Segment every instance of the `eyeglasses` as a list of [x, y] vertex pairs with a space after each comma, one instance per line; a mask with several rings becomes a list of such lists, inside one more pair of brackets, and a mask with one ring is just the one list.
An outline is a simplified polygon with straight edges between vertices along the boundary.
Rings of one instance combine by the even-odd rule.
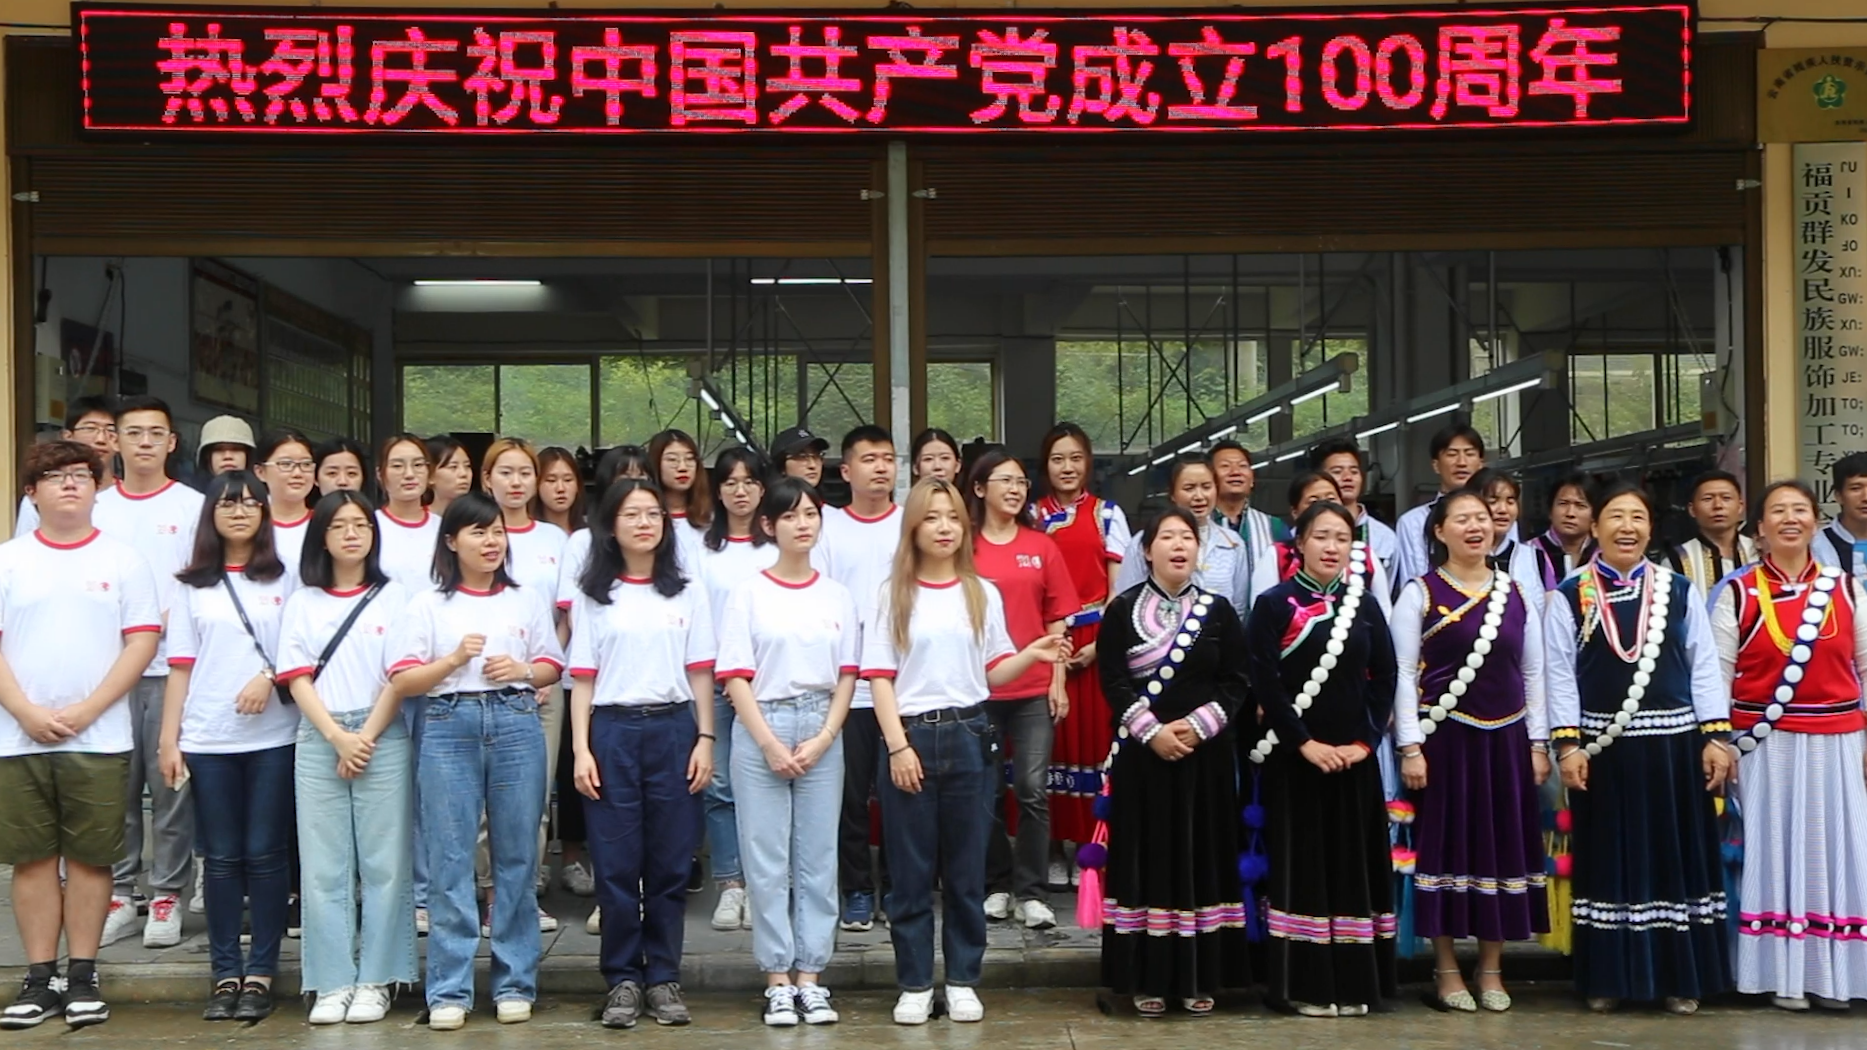
[[117, 427], [113, 424], [102, 424], [94, 422], [85, 422], [72, 428], [71, 433], [75, 435], [82, 435], [88, 438], [93, 438], [100, 435], [116, 435]]
[[429, 465], [427, 460], [423, 459], [405, 460], [400, 459], [388, 461], [385, 465], [385, 470], [389, 473], [421, 473], [427, 471]]
[[258, 512], [264, 504], [259, 499], [250, 497], [235, 499], [222, 499], [216, 502], [216, 510], [227, 511], [241, 509], [251, 512]]
[[656, 524], [661, 523], [664, 517], [663, 512], [658, 509], [648, 510], [625, 510], [618, 515], [618, 520], [627, 525], [631, 525], [647, 523]]
[[1029, 478], [1024, 476], [1000, 475], [993, 475], [986, 478], [987, 482], [1004, 485], [1015, 490], [1024, 490], [1029, 489], [1031, 482]]
[[787, 456], [787, 460], [800, 460], [808, 462], [812, 462], [821, 463], [825, 458], [823, 452], [813, 450], [800, 451]]
[[361, 535], [373, 532], [373, 525], [367, 521], [359, 522], [354, 521], [341, 523], [333, 522], [327, 529], [327, 533], [334, 535], [348, 535], [352, 534]]
[[42, 473], [39, 477], [39, 482], [56, 486], [71, 484], [81, 486], [86, 482], [95, 482], [95, 477], [88, 468], [72, 468], [60, 470], [49, 470]]
[[722, 492], [746, 492], [762, 488], [762, 485], [757, 479], [729, 479], [723, 482], [720, 487]]
[[133, 444], [142, 444], [146, 442], [152, 444], [159, 444], [164, 442], [170, 437], [172, 432], [168, 428], [156, 427], [144, 428], [139, 426], [120, 430], [121, 437]]
[[310, 459], [300, 460], [275, 460], [267, 461], [263, 465], [287, 474], [304, 473], [311, 472], [315, 467], [315, 461]]

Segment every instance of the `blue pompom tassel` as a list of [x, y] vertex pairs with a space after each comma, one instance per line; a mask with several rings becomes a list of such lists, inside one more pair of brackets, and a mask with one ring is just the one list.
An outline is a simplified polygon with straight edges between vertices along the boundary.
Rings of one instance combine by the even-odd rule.
[[1260, 854], [1245, 852], [1238, 856], [1238, 872], [1242, 884], [1247, 887], [1256, 885], [1268, 875], [1269, 866], [1268, 858]]
[[1245, 806], [1242, 811], [1241, 818], [1243, 824], [1247, 829], [1260, 830], [1264, 828], [1266, 823], [1266, 813], [1264, 807], [1257, 803], [1252, 803]]
[[1095, 819], [1101, 821], [1106, 822], [1112, 819], [1112, 796], [1105, 794], [1099, 794], [1094, 799], [1092, 805], [1092, 812]]
[[1105, 867], [1107, 860], [1107, 847], [1099, 843], [1092, 842], [1081, 844], [1077, 853], [1077, 863], [1080, 868], [1093, 869], [1101, 869]]

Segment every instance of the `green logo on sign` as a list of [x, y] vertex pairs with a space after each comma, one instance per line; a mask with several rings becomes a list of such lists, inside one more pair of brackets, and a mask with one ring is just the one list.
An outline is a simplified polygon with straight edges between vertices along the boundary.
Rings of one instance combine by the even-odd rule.
[[1830, 73], [1817, 81], [1811, 86], [1819, 109], [1833, 109], [1843, 107], [1848, 83]]

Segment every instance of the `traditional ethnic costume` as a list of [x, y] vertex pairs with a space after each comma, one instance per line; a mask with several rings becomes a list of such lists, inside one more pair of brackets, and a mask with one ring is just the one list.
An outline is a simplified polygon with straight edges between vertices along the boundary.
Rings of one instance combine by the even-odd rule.
[[[1301, 572], [1260, 596], [1246, 628], [1252, 696], [1264, 711], [1268, 729], [1248, 753], [1261, 766], [1270, 870], [1267, 882], [1268, 999], [1291, 1006], [1374, 1006], [1396, 994], [1394, 884], [1387, 815], [1379, 770], [1371, 754], [1381, 741], [1394, 698], [1395, 668], [1391, 637], [1378, 604], [1366, 597], [1362, 579], [1345, 573], [1325, 586]], [[1324, 773], [1300, 754], [1300, 745], [1312, 739], [1326, 744], [1363, 746], [1371, 756], [1338, 773]]]
[[1583, 546], [1580, 558], [1569, 554], [1560, 537], [1552, 529], [1525, 542], [1534, 554], [1545, 592], [1554, 591], [1562, 580], [1592, 557], [1596, 549], [1595, 541], [1591, 537]]
[[1421, 746], [1427, 765], [1427, 788], [1414, 793], [1414, 933], [1421, 937], [1472, 937], [1485, 941], [1524, 940], [1548, 930], [1545, 864], [1531, 744], [1549, 737], [1544, 699], [1542, 626], [1527, 589], [1496, 570], [1490, 586], [1472, 594], [1440, 568], [1403, 588], [1392, 623], [1398, 672], [1394, 733], [1399, 747]]
[[[1048, 778], [1052, 840], [1087, 843], [1095, 825], [1091, 802], [1100, 788], [1102, 762], [1107, 758], [1111, 739], [1111, 718], [1095, 663], [1068, 671], [1065, 683], [1071, 707], [1056, 729]], [[1067, 507], [1048, 495], [1037, 503], [1040, 524], [1059, 546], [1083, 607], [1070, 621], [1072, 646], [1076, 652], [1097, 642], [1104, 606], [1110, 596], [1109, 565], [1121, 562], [1130, 540], [1130, 529], [1121, 508], [1113, 503], [1085, 493]]]
[[[1355, 572], [1361, 576], [1370, 596], [1380, 605], [1383, 615], [1391, 618], [1393, 606], [1391, 596], [1393, 589], [1387, 574], [1387, 566], [1380, 558], [1373, 546], [1362, 541], [1361, 546], [1352, 556], [1351, 564]], [[1301, 570], [1302, 556], [1295, 539], [1277, 542], [1274, 548], [1278, 582], [1288, 581]]]
[[[1194, 584], [1207, 591], [1227, 598], [1235, 609], [1248, 611], [1257, 595], [1274, 583], [1274, 565], [1262, 558], [1255, 558], [1243, 538], [1230, 528], [1207, 518], [1199, 520], [1199, 546], [1198, 563], [1193, 576]], [[1149, 569], [1141, 548], [1141, 535], [1136, 534], [1129, 543], [1116, 579], [1116, 593], [1125, 593], [1148, 579]]]
[[1710, 598], [1718, 586], [1728, 575], [1757, 561], [1758, 549], [1755, 540], [1741, 534], [1735, 538], [1736, 560], [1724, 556], [1715, 545], [1701, 536], [1696, 536], [1671, 550], [1669, 561], [1674, 570], [1682, 573], [1696, 585], [1701, 595]]
[[[1101, 982], [1118, 993], [1174, 1000], [1205, 998], [1249, 983], [1245, 913], [1238, 870], [1240, 821], [1230, 723], [1245, 701], [1244, 628], [1229, 601], [1190, 585], [1170, 596], [1152, 578], [1108, 603], [1101, 636], [1101, 677], [1121, 742], [1111, 764], [1107, 862], [1105, 870]], [[1203, 741], [1186, 758], [1163, 760], [1145, 744], [1165, 726], [1185, 717]]]
[[1793, 579], [1767, 559], [1732, 577], [1714, 596], [1712, 621], [1724, 673], [1731, 686], [1733, 721], [1741, 754], [1737, 787], [1745, 828], [1737, 981], [1739, 991], [1799, 999], [1811, 995], [1830, 1000], [1867, 999], [1867, 782], [1863, 782], [1862, 668], [1867, 667], [1867, 618], [1860, 614], [1862, 588], [1841, 569], [1812, 562]]
[[1730, 732], [1728, 702], [1704, 605], [1685, 576], [1643, 561], [1625, 578], [1598, 557], [1562, 583], [1545, 607], [1546, 685], [1554, 741], [1585, 746], [1590, 756], [1586, 791], [1571, 791], [1574, 980], [1584, 997], [1620, 1000], [1706, 999], [1731, 987], [1719, 834], [1714, 798], [1705, 788], [1701, 757], [1706, 744]]

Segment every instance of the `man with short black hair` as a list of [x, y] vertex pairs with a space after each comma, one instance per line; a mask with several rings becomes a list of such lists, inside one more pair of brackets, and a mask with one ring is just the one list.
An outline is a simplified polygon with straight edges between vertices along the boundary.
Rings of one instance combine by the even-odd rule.
[[[132, 728], [125, 700], [155, 653], [161, 626], [156, 580], [149, 566], [129, 544], [102, 533], [91, 523], [104, 468], [94, 446], [61, 440], [31, 448], [24, 464], [25, 489], [42, 519], [37, 530], [0, 545], [0, 863], [11, 864], [14, 913], [28, 967], [19, 995], [0, 1015], [0, 1028], [30, 1028], [59, 1013], [72, 1028], [102, 1023], [109, 1018], [95, 965], [112, 898], [112, 866], [123, 853]], [[56, 970], [61, 933], [67, 944], [68, 968], [62, 978]]]
[[[1396, 523], [1395, 530], [1398, 545], [1393, 582], [1396, 592], [1408, 582], [1431, 570], [1426, 524], [1432, 508], [1445, 495], [1462, 487], [1485, 465], [1486, 450], [1483, 436], [1466, 421], [1456, 420], [1434, 434], [1430, 446], [1432, 469], [1440, 481], [1438, 494], [1427, 503], [1407, 511]], [[1518, 536], [1514, 525], [1507, 539], [1514, 541]]]
[[1672, 567], [1685, 575], [1696, 585], [1701, 596], [1709, 596], [1716, 585], [1730, 572], [1758, 560], [1756, 542], [1741, 532], [1746, 517], [1740, 480], [1729, 471], [1714, 469], [1700, 474], [1693, 482], [1687, 508], [1697, 534], [1669, 552]]
[[1833, 465], [1831, 472], [1833, 487], [1832, 497], [1838, 505], [1839, 516], [1819, 531], [1812, 546], [1811, 555], [1820, 563], [1844, 568], [1867, 583], [1867, 452], [1856, 452], [1843, 457]]
[[1550, 526], [1548, 531], [1526, 542], [1535, 555], [1547, 592], [1553, 592], [1563, 579], [1591, 557], [1594, 547], [1592, 536], [1593, 516], [1588, 476], [1579, 472], [1573, 472], [1560, 479], [1552, 490], [1548, 508]]
[[1249, 502], [1255, 487], [1255, 470], [1242, 444], [1230, 439], [1217, 442], [1205, 456], [1215, 478], [1215, 504], [1211, 519], [1240, 536], [1244, 543], [1246, 579], [1256, 581], [1260, 578], [1254, 571], [1262, 558], [1275, 558], [1275, 542], [1287, 538], [1287, 527], [1283, 521], [1250, 507]]
[[[812, 562], [823, 575], [849, 588], [862, 622], [868, 622], [889, 579], [902, 530], [901, 509], [893, 500], [898, 467], [892, 435], [880, 426], [864, 425], [851, 430], [842, 441], [840, 474], [851, 490], [851, 504], [844, 508], [825, 507]], [[868, 682], [859, 679], [842, 733], [845, 771], [839, 837], [839, 888], [843, 898], [841, 929], [860, 933], [872, 929], [876, 900], [876, 881], [870, 861], [870, 800], [883, 759], [884, 746]]]
[[814, 488], [821, 488], [825, 454], [829, 447], [829, 442], [800, 425], [780, 432], [770, 445], [771, 461], [777, 465], [782, 474], [802, 479]]
[[1370, 514], [1361, 499], [1366, 482], [1366, 466], [1363, 450], [1353, 438], [1345, 436], [1322, 442], [1311, 449], [1308, 458], [1310, 468], [1334, 479], [1343, 498], [1343, 504], [1355, 517], [1357, 525], [1357, 538], [1368, 544], [1382, 565], [1392, 567], [1398, 554], [1398, 542], [1394, 530]]
[[[102, 396], [83, 396], [69, 402], [61, 435], [61, 440], [74, 441], [89, 447], [99, 455], [102, 466], [100, 489], [114, 483], [114, 468], [117, 451], [117, 433], [114, 404], [110, 398]], [[25, 536], [39, 525], [38, 513], [29, 496], [22, 496], [16, 517], [15, 536]]]
[[[171, 947], [180, 943], [182, 920], [181, 893], [192, 885], [194, 829], [192, 799], [188, 785], [171, 790], [160, 773], [158, 747], [168, 668], [165, 651], [161, 644], [126, 704], [133, 733], [124, 854], [114, 870], [116, 886], [103, 936], [106, 946], [127, 934], [136, 917], [135, 893], [143, 865], [142, 798], [146, 787], [151, 801], [152, 863], [149, 870], [148, 920], [142, 933], [145, 948]], [[156, 575], [158, 604], [164, 623], [177, 582], [174, 576], [190, 562], [204, 496], [169, 477], [168, 463], [178, 444], [170, 408], [159, 398], [143, 396], [123, 400], [117, 407], [117, 432], [124, 468], [120, 482], [96, 496], [95, 522], [100, 530], [136, 549]]]

